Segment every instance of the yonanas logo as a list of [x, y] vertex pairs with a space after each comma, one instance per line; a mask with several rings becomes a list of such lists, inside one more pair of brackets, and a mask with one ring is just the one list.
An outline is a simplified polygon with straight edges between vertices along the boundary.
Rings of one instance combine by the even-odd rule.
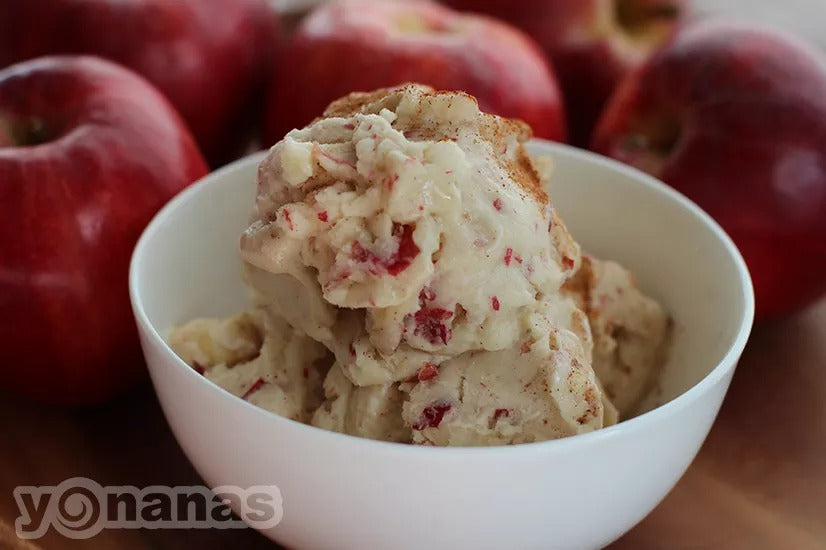
[[203, 486], [153, 486], [142, 488], [131, 486], [103, 486], [89, 478], [75, 477], [64, 481], [56, 486], [21, 486], [14, 489], [13, 493], [20, 515], [15, 522], [16, 535], [22, 539], [35, 539], [44, 536], [50, 527], [70, 539], [88, 539], [107, 529], [237, 529], [249, 527], [262, 530], [276, 527], [283, 517], [283, 501], [278, 486], [266, 485], [243, 488], [235, 486], [218, 486], [211, 490]]

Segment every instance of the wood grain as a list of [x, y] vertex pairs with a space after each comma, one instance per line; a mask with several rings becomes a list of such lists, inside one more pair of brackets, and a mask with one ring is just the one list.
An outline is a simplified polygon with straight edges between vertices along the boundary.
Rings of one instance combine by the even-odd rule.
[[[776, 549], [826, 549], [826, 300], [794, 317], [756, 328], [719, 417], [700, 454], [681, 481], [656, 510], [614, 545], [613, 549]], [[72, 476], [87, 476], [103, 484], [147, 486], [151, 484], [174, 485], [200, 484], [200, 480], [175, 443], [149, 387], [140, 388], [115, 405], [80, 411], [53, 409], [0, 395], [0, 520], [11, 525], [18, 514], [12, 495], [14, 486], [55, 484]], [[116, 549], [133, 550], [199, 548], [207, 550], [275, 547], [252, 530], [234, 531], [145, 530], [141, 531], [105, 531], [90, 541], [71, 541], [51, 532], [36, 543], [45, 549]], [[14, 547], [0, 541], [0, 549]]]

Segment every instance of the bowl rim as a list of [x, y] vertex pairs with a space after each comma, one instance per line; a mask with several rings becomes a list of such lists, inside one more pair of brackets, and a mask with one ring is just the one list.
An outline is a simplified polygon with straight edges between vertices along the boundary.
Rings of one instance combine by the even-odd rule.
[[753, 285], [746, 263], [733, 241], [717, 222], [686, 196], [646, 173], [601, 155], [567, 145], [534, 138], [528, 144], [529, 151], [567, 156], [581, 162], [595, 164], [604, 169], [621, 173], [630, 179], [633, 185], [644, 187], [679, 205], [711, 230], [720, 242], [735, 266], [744, 305], [736, 334], [726, 353], [710, 372], [693, 386], [670, 401], [640, 415], [602, 429], [558, 439], [506, 446], [460, 447], [435, 447], [374, 440], [331, 431], [283, 417], [254, 405], [235, 396], [197, 373], [175, 354], [149, 319], [144, 309], [140, 289], [141, 269], [149, 242], [165, 225], [179, 207], [191, 200], [209, 186], [232, 181], [227, 175], [258, 163], [266, 156], [267, 151], [257, 152], [237, 160], [201, 178], [172, 198], [150, 221], [138, 241], [132, 256], [129, 273], [129, 292], [133, 310], [139, 329], [170, 357], [172, 363], [211, 388], [218, 399], [228, 397], [229, 406], [245, 407], [275, 423], [293, 429], [307, 437], [327, 440], [328, 444], [351, 445], [354, 451], [372, 449], [385, 452], [422, 453], [432, 457], [479, 458], [492, 456], [533, 454], [537, 452], [566, 452], [570, 449], [620, 437], [628, 431], [644, 431], [650, 426], [682, 412], [734, 370], [748, 340], [753, 325], [755, 308]]

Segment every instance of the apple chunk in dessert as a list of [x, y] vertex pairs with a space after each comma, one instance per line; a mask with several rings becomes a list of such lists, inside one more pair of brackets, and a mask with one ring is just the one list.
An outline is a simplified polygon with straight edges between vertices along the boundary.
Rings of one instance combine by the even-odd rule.
[[[259, 166], [257, 198], [250, 224], [239, 241], [252, 303], [251, 315], [262, 318], [251, 331], [264, 344], [253, 358], [243, 345], [220, 349], [204, 374], [241, 397], [261, 376], [262, 362], [283, 375], [259, 405], [279, 413], [285, 401], [294, 404], [287, 415], [323, 428], [369, 438], [428, 445], [496, 445], [540, 441], [596, 430], [617, 421], [617, 412], [594, 368], [594, 346], [587, 294], [564, 289], [584, 265], [579, 249], [542, 188], [542, 178], [523, 146], [531, 132], [523, 123], [482, 113], [473, 97], [459, 92], [437, 92], [418, 84], [351, 95], [332, 103], [321, 118], [278, 142]], [[173, 331], [170, 345], [193, 367], [197, 353], [213, 347], [221, 320], [196, 320]], [[658, 366], [643, 353], [622, 355], [647, 360], [634, 366], [634, 384], [611, 379], [611, 390], [624, 402]], [[661, 328], [633, 344], [660, 346], [667, 329]], [[275, 348], [291, 345], [306, 350], [297, 358]], [[634, 307], [623, 310], [622, 325], [634, 326]], [[312, 368], [311, 383], [299, 380], [303, 368]], [[667, 323], [665, 313], [650, 322]], [[312, 362], [329, 357], [321, 368]]]

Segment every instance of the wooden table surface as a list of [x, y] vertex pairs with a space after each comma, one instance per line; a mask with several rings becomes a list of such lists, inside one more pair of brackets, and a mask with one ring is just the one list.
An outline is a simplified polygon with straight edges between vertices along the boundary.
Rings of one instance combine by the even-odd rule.
[[[794, 317], [756, 328], [717, 421], [695, 462], [668, 497], [639, 525], [611, 547], [618, 549], [690, 549], [703, 548], [750, 549], [826, 549], [826, 299]], [[150, 388], [144, 386], [114, 405], [96, 409], [68, 412], [34, 405], [0, 394], [0, 521], [11, 525], [18, 514], [11, 492], [16, 485], [53, 485], [72, 476], [86, 476], [106, 485], [195, 485], [201, 482], [173, 439]], [[36, 542], [43, 549], [101, 549], [114, 548], [127, 550], [194, 548], [204, 549], [273, 548], [272, 544], [250, 529], [239, 531], [195, 531], [177, 530], [105, 531], [89, 541], [70, 541], [52, 532]], [[7, 546], [0, 526], [0, 549]]]

